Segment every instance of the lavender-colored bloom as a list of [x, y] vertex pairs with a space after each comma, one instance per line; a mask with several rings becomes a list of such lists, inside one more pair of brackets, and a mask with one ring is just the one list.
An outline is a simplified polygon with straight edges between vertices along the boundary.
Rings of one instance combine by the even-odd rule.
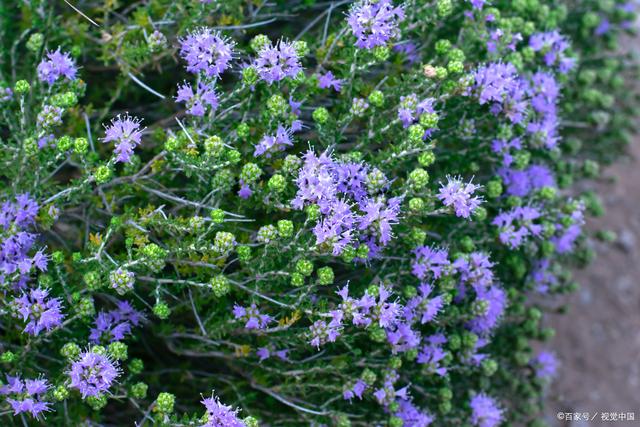
[[480, 288], [487, 288], [493, 284], [494, 276], [492, 269], [494, 265], [490, 260], [487, 254], [480, 252], [473, 252], [467, 256], [458, 258], [453, 265], [455, 269], [459, 274], [461, 284], [470, 285], [477, 289]]
[[351, 400], [355, 397], [361, 400], [364, 392], [368, 387], [368, 385], [362, 379], [358, 379], [356, 382], [350, 385], [344, 389], [343, 394], [343, 400]]
[[446, 367], [441, 366], [441, 363], [447, 355], [442, 346], [448, 342], [446, 338], [443, 334], [435, 334], [426, 338], [426, 344], [421, 349], [416, 360], [417, 363], [425, 365], [429, 372], [442, 376], [446, 375], [447, 371]]
[[196, 74], [201, 72], [210, 77], [218, 77], [229, 67], [232, 57], [234, 43], [224, 39], [219, 32], [212, 31], [211, 29], [204, 27], [190, 33], [184, 38], [180, 40], [181, 45], [180, 52], [181, 57], [187, 62], [187, 71]]
[[360, 205], [360, 209], [363, 211], [363, 215], [360, 219], [359, 224], [359, 230], [367, 230], [378, 237], [380, 243], [384, 246], [388, 244], [391, 240], [392, 236], [391, 230], [392, 226], [398, 223], [398, 217], [400, 213], [400, 206], [402, 199], [401, 197], [394, 197], [385, 202], [381, 200], [368, 200]]
[[556, 187], [555, 178], [553, 173], [547, 166], [535, 164], [524, 170], [520, 170], [503, 168], [499, 169], [498, 173], [501, 177], [506, 187], [505, 194], [514, 196], [524, 197], [530, 194], [531, 192], [544, 187]]
[[128, 114], [123, 117], [119, 115], [114, 119], [112, 119], [111, 124], [105, 128], [105, 137], [101, 139], [104, 143], [113, 142], [115, 143], [114, 153], [117, 155], [116, 162], [120, 162], [129, 163], [134, 150], [141, 142], [143, 131], [140, 127], [141, 120], [135, 117], [130, 117]]
[[444, 305], [444, 301], [441, 295], [429, 298], [432, 291], [432, 287], [424, 282], [419, 288], [419, 295], [410, 299], [405, 305], [404, 316], [407, 321], [413, 321], [414, 318], [419, 317], [421, 325], [434, 320], [437, 315]]
[[448, 258], [448, 252], [443, 249], [437, 249], [426, 246], [422, 246], [415, 249], [415, 260], [412, 264], [412, 274], [422, 280], [426, 279], [430, 273], [435, 279], [440, 278], [447, 271], [451, 264]]
[[[585, 207], [584, 203], [579, 203], [577, 207], [569, 216], [571, 223], [566, 229], [562, 224], [556, 224], [556, 230], [560, 233], [550, 239], [552, 243], [554, 243], [556, 252], [560, 254], [571, 252], [573, 249], [576, 241], [582, 233], [582, 228], [585, 222], [584, 217], [584, 213]], [[563, 214], [560, 219], [564, 216]]]
[[500, 231], [499, 239], [502, 243], [514, 248], [518, 247], [524, 242], [527, 237], [532, 236], [538, 237], [542, 231], [542, 226], [533, 222], [542, 216], [541, 212], [536, 208], [531, 206], [526, 206], [522, 207], [516, 207], [509, 211], [500, 213], [491, 224], [498, 226]]
[[341, 330], [339, 326], [331, 323], [327, 324], [324, 320], [316, 320], [310, 327], [310, 335], [311, 337], [310, 344], [314, 346], [319, 349], [320, 346], [325, 344], [328, 342], [335, 342], [340, 335]]
[[477, 196], [473, 196], [473, 193], [481, 187], [470, 182], [465, 184], [459, 177], [455, 178], [447, 177], [448, 181], [447, 184], [442, 184], [439, 193], [437, 197], [442, 201], [445, 206], [451, 207], [455, 210], [456, 216], [464, 218], [469, 218], [475, 209], [479, 207], [481, 203], [481, 199]]
[[238, 196], [245, 200], [249, 198], [250, 198], [253, 193], [253, 190], [246, 184], [241, 181], [240, 184], [240, 188], [238, 192]]
[[418, 121], [423, 113], [435, 113], [434, 104], [436, 100], [433, 98], [427, 98], [419, 102], [416, 94], [414, 93], [401, 97], [398, 112], [398, 117], [402, 122], [405, 128]]
[[324, 74], [320, 74], [318, 82], [318, 87], [322, 89], [333, 88], [336, 92], [340, 92], [343, 83], [343, 79], [336, 79], [332, 72], [328, 70], [328, 72]]
[[77, 69], [75, 62], [68, 53], [60, 51], [60, 47], [56, 51], [47, 53], [45, 59], [38, 65], [37, 70], [38, 76], [40, 80], [49, 84], [50, 85], [54, 84], [58, 79], [62, 77], [72, 81], [76, 79]]
[[398, 36], [399, 32], [398, 23], [404, 19], [404, 10], [400, 7], [394, 7], [392, 0], [380, 0], [376, 2], [366, 0], [359, 3], [352, 8], [347, 18], [347, 21], [354, 35], [357, 39], [355, 45], [360, 48], [372, 49], [377, 46], [387, 45], [388, 41]]
[[94, 344], [115, 342], [123, 340], [125, 336], [131, 333], [131, 324], [126, 321], [119, 322], [114, 312], [100, 312], [95, 319], [95, 326], [90, 331], [89, 340]]
[[487, 1], [488, 0], [468, 0], [471, 4], [473, 8], [478, 10], [482, 10], [482, 9]]
[[106, 356], [91, 351], [87, 351], [80, 354], [79, 358], [72, 365], [69, 374], [71, 382], [70, 387], [78, 389], [84, 399], [89, 396], [96, 396], [108, 390], [119, 374], [117, 366]]
[[534, 367], [537, 378], [552, 378], [556, 375], [558, 367], [558, 361], [556, 357], [553, 353], [546, 351], [540, 351], [537, 356], [532, 359], [530, 363]]
[[486, 394], [481, 393], [476, 395], [471, 399], [470, 404], [472, 410], [471, 421], [474, 426], [481, 427], [496, 427], [503, 421], [503, 411], [499, 406], [495, 399], [486, 395]]
[[270, 84], [282, 80], [287, 77], [294, 78], [303, 70], [297, 53], [293, 43], [280, 40], [275, 46], [268, 44], [262, 47], [258, 53], [258, 57], [255, 60], [254, 64], [261, 79]]
[[4, 87], [1, 83], [0, 86], [0, 103], [8, 102], [9, 101], [13, 99], [13, 90], [9, 87]]
[[413, 330], [409, 324], [405, 323], [401, 323], [397, 322], [394, 327], [387, 327], [386, 331], [387, 333], [387, 341], [392, 347], [392, 351], [394, 354], [401, 353], [417, 348], [421, 341], [421, 335], [417, 330]]
[[326, 213], [330, 210], [332, 202], [336, 199], [338, 191], [331, 168], [333, 163], [327, 153], [323, 153], [318, 157], [313, 151], [309, 151], [303, 156], [304, 163], [298, 174], [296, 181], [298, 189], [296, 196], [292, 202], [292, 206], [296, 209], [302, 209], [305, 205], [314, 203], [319, 205], [322, 213]]
[[121, 295], [132, 289], [134, 285], [135, 279], [135, 273], [122, 269], [120, 266], [119, 268], [111, 272], [109, 276], [110, 283], [111, 287], [117, 291]]
[[235, 409], [229, 405], [223, 405], [217, 396], [213, 396], [200, 401], [206, 407], [206, 418], [207, 422], [199, 427], [245, 427], [245, 423], [238, 418], [239, 409]]
[[17, 312], [22, 316], [24, 322], [28, 322], [23, 332], [36, 336], [43, 331], [50, 331], [61, 325], [64, 316], [61, 311], [62, 306], [59, 298], [53, 298], [49, 297], [49, 290], [37, 288], [22, 294], [21, 298], [16, 298], [15, 303]]
[[394, 45], [393, 50], [400, 53], [404, 54], [409, 64], [413, 64], [419, 61], [420, 57], [419, 52], [415, 43], [411, 41], [405, 41]]
[[50, 387], [48, 381], [42, 378], [36, 379], [27, 379], [23, 381], [19, 376], [11, 376], [7, 375], [7, 384], [0, 387], [0, 395], [7, 396], [6, 400], [13, 410], [13, 415], [18, 415], [22, 413], [28, 413], [35, 418], [39, 418], [45, 411], [50, 411], [49, 402], [44, 401], [45, 395]]
[[244, 327], [247, 329], [265, 329], [273, 320], [271, 316], [261, 313], [254, 302], [247, 308], [243, 307], [239, 305], [235, 304], [233, 310], [233, 314], [235, 318], [246, 322]]
[[62, 124], [62, 116], [64, 111], [62, 108], [50, 105], [45, 105], [42, 110], [37, 117], [37, 123], [38, 127], [44, 130], [50, 130], [50, 128], [54, 127]]
[[529, 40], [529, 45], [535, 52], [544, 51], [544, 59], [545, 65], [549, 67], [556, 66], [561, 73], [566, 73], [572, 69], [575, 65], [575, 59], [566, 57], [565, 52], [569, 47], [569, 43], [567, 39], [556, 30], [552, 31], [532, 34]]
[[496, 62], [481, 66], [473, 75], [474, 79], [472, 90], [477, 95], [481, 105], [489, 103], [491, 107], [491, 112], [495, 114], [502, 113], [506, 115], [512, 122], [517, 124], [523, 121], [528, 105], [526, 98], [526, 84], [518, 75], [516, 67], [509, 63]]
[[486, 311], [472, 319], [469, 324], [471, 330], [477, 334], [487, 334], [497, 325], [498, 321], [504, 312], [507, 304], [507, 299], [506, 294], [503, 289], [496, 285], [489, 287], [482, 286], [476, 287], [476, 300], [486, 303]]
[[285, 150], [288, 147], [293, 145], [292, 138], [292, 131], [279, 124], [275, 135], [265, 135], [255, 147], [254, 153], [254, 157], [265, 155], [268, 159], [273, 152]]
[[214, 112], [218, 106], [218, 98], [214, 88], [209, 85], [200, 82], [195, 92], [190, 84], [186, 83], [178, 86], [178, 90], [176, 98], [176, 102], [184, 102], [187, 109], [187, 114], [200, 117], [204, 116], [206, 112], [206, 106], [208, 105]]
[[408, 399], [398, 399], [399, 408], [395, 415], [403, 421], [403, 426], [408, 427], [427, 427], [435, 421], [435, 418], [427, 412], [420, 410]]

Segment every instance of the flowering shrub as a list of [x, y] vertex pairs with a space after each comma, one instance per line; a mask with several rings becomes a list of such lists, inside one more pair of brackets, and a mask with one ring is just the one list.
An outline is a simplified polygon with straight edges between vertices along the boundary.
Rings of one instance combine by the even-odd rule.
[[613, 161], [629, 143], [637, 97], [628, 78], [639, 69], [619, 43], [635, 18], [635, 3], [616, 0], [532, 0], [338, 1], [151, 0], [140, 2], [78, 0], [66, 2], [25, 0], [19, 9], [0, 4], [0, 180], [1, 382], [0, 412], [4, 425], [32, 425], [315, 426], [454, 426], [543, 425], [540, 397], [559, 364], [544, 344], [554, 333], [541, 319], [553, 296], [575, 289], [568, 267], [587, 263], [593, 256], [583, 225], [587, 216], [603, 212], [596, 195], [572, 183], [597, 176], [599, 164]]

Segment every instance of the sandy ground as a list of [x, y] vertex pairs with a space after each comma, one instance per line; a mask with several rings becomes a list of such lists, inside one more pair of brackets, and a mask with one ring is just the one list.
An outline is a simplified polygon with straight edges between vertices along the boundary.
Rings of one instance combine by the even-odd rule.
[[[636, 140], [631, 152], [633, 157], [604, 171], [604, 180], [595, 187], [608, 210], [603, 217], [590, 220], [588, 225], [592, 230], [607, 229], [615, 231], [618, 236], [616, 244], [595, 243], [598, 258], [584, 270], [576, 272], [575, 277], [581, 285], [580, 290], [568, 298], [569, 314], [549, 316], [549, 323], [556, 328], [557, 333], [551, 344], [562, 364], [555, 382], [551, 387], [547, 403], [547, 421], [554, 426], [640, 426], [640, 140]], [[594, 421], [558, 421], [558, 412], [588, 412]], [[635, 421], [616, 421], [602, 419], [612, 412], [634, 413]]]

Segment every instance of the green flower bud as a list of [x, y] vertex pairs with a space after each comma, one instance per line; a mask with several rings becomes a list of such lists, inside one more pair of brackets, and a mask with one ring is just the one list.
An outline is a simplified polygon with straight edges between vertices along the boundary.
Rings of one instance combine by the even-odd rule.
[[303, 285], [304, 283], [304, 276], [301, 274], [297, 272], [293, 272], [291, 275], [291, 285], [295, 287], [299, 287]]
[[210, 281], [211, 288], [214, 294], [218, 299], [228, 294], [230, 290], [228, 278], [222, 274], [220, 274], [213, 277]]
[[16, 356], [13, 352], [9, 351], [4, 351], [0, 356], [0, 362], [5, 363], [11, 363], [15, 361], [16, 360]]
[[56, 401], [63, 401], [67, 399], [69, 395], [69, 392], [68, 388], [63, 385], [58, 385], [53, 391], [53, 396]]
[[240, 123], [236, 129], [236, 132], [239, 138], [244, 139], [248, 138], [250, 135], [250, 126], [246, 123], [242, 122], [244, 123]]
[[146, 398], [148, 389], [148, 385], [142, 382], [137, 382], [139, 383], [134, 384], [130, 387], [129, 392], [130, 396], [134, 398], [135, 399], [142, 399]]
[[223, 210], [216, 208], [212, 210], [211, 209], [210, 216], [211, 219], [214, 224], [219, 224], [223, 222], [224, 220], [225, 214]]
[[310, 50], [306, 41], [299, 40], [294, 42], [293, 41], [293, 46], [299, 58], [303, 58], [305, 56], [309, 54]]
[[259, 179], [262, 174], [262, 171], [259, 166], [254, 163], [247, 163], [243, 166], [240, 177], [246, 183], [250, 183], [254, 182]]
[[419, 164], [424, 167], [427, 167], [431, 165], [435, 162], [435, 154], [431, 151], [428, 151], [421, 153], [418, 159]]
[[[389, 419], [388, 423], [389, 427], [403, 427], [404, 425], [404, 421], [399, 417], [395, 416], [391, 416]], [[395, 412], [391, 410], [391, 408], [390, 407], [390, 411]], [[392, 402], [396, 403], [397, 406], [397, 402]], [[442, 1], [444, 0], [439, 0]]]
[[388, 181], [386, 177], [383, 172], [376, 168], [367, 175], [367, 187], [370, 193], [376, 193], [380, 191], [387, 185]]
[[110, 168], [106, 165], [102, 165], [95, 169], [94, 174], [94, 178], [97, 184], [103, 184], [109, 181], [112, 175], [112, 172]]
[[320, 285], [329, 285], [333, 283], [334, 281], [334, 273], [332, 268], [328, 266], [318, 268], [317, 273], [318, 277], [318, 281]]
[[450, 41], [446, 39], [439, 39], [435, 44], [435, 49], [437, 53], [442, 55], [447, 54], [450, 49], [451, 49], [452, 45]]
[[243, 423], [245, 427], [259, 427], [259, 423], [257, 419], [251, 416], [250, 416], [243, 418]]
[[166, 320], [169, 316], [171, 312], [171, 311], [168, 305], [163, 301], [157, 301], [153, 307], [153, 311], [154, 315], [155, 315], [162, 320]]
[[438, 398], [444, 401], [449, 401], [453, 398], [453, 394], [450, 388], [443, 387], [438, 390]]
[[87, 403], [93, 410], [98, 411], [105, 407], [107, 404], [107, 398], [105, 394], [99, 394], [99, 395], [87, 397], [86, 401]]
[[487, 197], [492, 198], [496, 198], [500, 196], [501, 195], [503, 191], [503, 187], [501, 181], [498, 179], [494, 179], [490, 181], [489, 181], [486, 186], [486, 191]]
[[92, 317], [95, 313], [94, 300], [90, 297], [85, 297], [80, 299], [76, 305], [77, 312], [80, 316], [87, 317]]
[[277, 221], [278, 233], [281, 238], [288, 238], [292, 236], [293, 234], [294, 229], [293, 222], [289, 220], [281, 220]]
[[438, 125], [439, 117], [437, 113], [425, 113], [420, 116], [420, 120], [419, 121], [422, 126], [427, 129], [434, 128]]
[[108, 347], [108, 353], [113, 359], [118, 360], [126, 360], [128, 357], [128, 348], [126, 344], [122, 342], [112, 342]]
[[77, 344], [73, 343], [68, 343], [64, 344], [60, 351], [61, 355], [69, 360], [73, 360], [77, 358], [79, 355], [81, 351], [80, 347]]
[[86, 138], [80, 137], [81, 138], [76, 138], [73, 143], [73, 148], [75, 152], [79, 154], [83, 154], [87, 153], [89, 146], [89, 144]]
[[84, 274], [83, 279], [86, 284], [88, 289], [92, 291], [98, 290], [103, 284], [100, 275], [97, 271], [91, 271]]
[[155, 402], [154, 409], [153, 407], [154, 412], [157, 412], [165, 414], [169, 414], [173, 412], [175, 403], [175, 397], [173, 394], [165, 392], [160, 392]]
[[419, 168], [415, 168], [409, 175], [409, 182], [413, 188], [417, 190], [421, 190], [428, 184], [429, 180], [429, 175], [426, 170]]
[[437, 0], [436, 6], [437, 12], [440, 17], [445, 17], [451, 14], [453, 10], [453, 5], [452, 0]]
[[267, 225], [262, 227], [258, 230], [257, 237], [258, 242], [267, 244], [272, 242], [276, 240], [278, 236], [278, 232], [275, 226], [271, 225]]
[[371, 340], [377, 343], [385, 342], [386, 338], [386, 333], [384, 329], [378, 326], [372, 326], [369, 330], [369, 336]]
[[367, 259], [369, 255], [369, 247], [366, 245], [362, 244], [357, 248], [356, 252], [356, 256], [359, 258], [363, 259]]
[[319, 219], [320, 213], [320, 209], [318, 205], [310, 205], [305, 208], [305, 211], [307, 215], [307, 220], [310, 221], [315, 221]]
[[498, 368], [498, 365], [496, 361], [492, 359], [486, 358], [481, 363], [481, 368], [484, 375], [488, 377], [494, 375]]
[[313, 271], [314, 267], [312, 262], [308, 260], [304, 259], [302, 259], [297, 261], [295, 268], [298, 273], [302, 274], [307, 277], [311, 275]]
[[390, 50], [388, 46], [384, 45], [378, 45], [380, 46], [375, 46], [373, 49], [373, 55], [376, 60], [381, 62], [385, 61], [389, 58], [390, 52]]
[[459, 61], [450, 61], [447, 66], [448, 73], [449, 72], [453, 74], [458, 74], [463, 72], [464, 70], [464, 66], [463, 62]]
[[273, 192], [279, 193], [283, 192], [286, 188], [287, 182], [283, 175], [278, 174], [274, 174], [269, 180], [267, 185], [268, 185], [269, 190]]
[[293, 155], [287, 155], [284, 160], [283, 167], [282, 165], [282, 170], [287, 173], [291, 174], [300, 169], [301, 163], [300, 159], [297, 156]]
[[142, 372], [144, 368], [144, 364], [142, 360], [137, 358], [133, 358], [129, 364], [129, 370], [133, 375], [138, 374]]
[[267, 36], [263, 34], [259, 34], [254, 37], [250, 42], [250, 46], [253, 51], [257, 53], [265, 47], [266, 47], [271, 44], [270, 40]]
[[257, 71], [254, 66], [250, 66], [245, 68], [242, 70], [242, 80], [244, 84], [248, 86], [252, 86], [256, 84], [258, 82], [259, 76]]
[[224, 142], [219, 136], [215, 135], [206, 139], [204, 143], [205, 153], [209, 156], [214, 157], [218, 157], [223, 153], [224, 149]]
[[275, 117], [280, 117], [285, 115], [287, 111], [288, 106], [288, 102], [279, 94], [273, 94], [267, 101], [267, 108], [271, 115]]
[[341, 255], [342, 260], [347, 263], [350, 263], [355, 259], [356, 255], [356, 249], [349, 245], [347, 245], [344, 249]]
[[448, 72], [446, 68], [440, 66], [436, 66], [435, 69], [435, 77], [439, 80], [443, 80], [447, 78], [448, 74]]
[[315, 122], [321, 125], [326, 124], [329, 119], [329, 113], [327, 109], [323, 107], [319, 107], [314, 110], [312, 114], [312, 117]]
[[375, 90], [369, 94], [368, 100], [370, 103], [376, 107], [382, 107], [384, 104], [384, 94], [379, 90]]
[[419, 213], [423, 211], [425, 205], [423, 199], [419, 198], [416, 197], [409, 200], [409, 208], [412, 212], [417, 213]]
[[25, 80], [21, 80], [17, 81], [14, 87], [14, 91], [15, 93], [20, 95], [29, 92], [31, 87], [29, 83]]
[[410, 142], [415, 144], [417, 143], [421, 143], [425, 132], [425, 130], [423, 126], [419, 124], [414, 124], [408, 127], [408, 138]]
[[244, 245], [240, 246], [239, 245], [236, 249], [238, 256], [239, 259], [243, 262], [248, 262], [251, 258], [251, 247]]
[[335, 419], [335, 423], [336, 427], [351, 427], [352, 425], [350, 420], [347, 415], [342, 414], [338, 414]]
[[29, 38], [26, 44], [27, 49], [35, 53], [39, 51], [42, 47], [44, 42], [44, 37], [42, 33], [33, 33]]

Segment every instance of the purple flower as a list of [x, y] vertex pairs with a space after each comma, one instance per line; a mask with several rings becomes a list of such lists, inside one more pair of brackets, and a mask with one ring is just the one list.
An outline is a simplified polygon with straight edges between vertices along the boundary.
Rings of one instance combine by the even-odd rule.
[[336, 92], [340, 92], [343, 83], [343, 79], [336, 79], [331, 71], [324, 74], [320, 74], [318, 83], [318, 87], [322, 89], [333, 88]]
[[551, 170], [546, 165], [532, 165], [524, 170], [502, 168], [497, 171], [501, 177], [506, 187], [506, 194], [520, 197], [524, 197], [528, 195], [532, 192], [543, 187], [556, 187], [555, 178]]
[[117, 155], [116, 162], [130, 163], [133, 151], [141, 142], [142, 135], [144, 129], [140, 129], [141, 120], [135, 117], [130, 117], [128, 114], [123, 117], [119, 115], [111, 121], [111, 125], [105, 127], [105, 137], [101, 139], [104, 143], [113, 142], [115, 143], [114, 153]]
[[425, 365], [429, 372], [442, 376], [446, 375], [447, 371], [446, 367], [440, 366], [446, 355], [446, 353], [442, 347], [447, 341], [446, 337], [442, 334], [436, 334], [426, 338], [426, 344], [421, 349], [416, 360], [417, 363]]
[[334, 319], [334, 321], [328, 324], [323, 320], [318, 320], [313, 323], [310, 327], [310, 333], [311, 337], [310, 344], [314, 346], [319, 349], [320, 346], [325, 344], [328, 342], [335, 342], [340, 335], [341, 329], [339, 326], [339, 322]]
[[427, 427], [433, 423], [435, 419], [433, 416], [426, 412], [419, 409], [408, 399], [398, 399], [399, 408], [395, 415], [396, 416], [403, 420], [403, 426], [410, 427]]
[[258, 57], [255, 60], [254, 64], [261, 79], [270, 85], [274, 82], [280, 81], [287, 77], [294, 78], [303, 70], [297, 53], [293, 43], [280, 40], [275, 46], [268, 44], [262, 47], [258, 53]]
[[286, 149], [286, 147], [293, 145], [292, 138], [292, 131], [279, 124], [275, 135], [265, 135], [255, 147], [253, 154], [255, 158], [264, 154], [268, 159], [274, 151], [282, 151]]
[[404, 316], [407, 321], [411, 321], [416, 317], [420, 317], [420, 323], [424, 324], [434, 320], [437, 315], [444, 305], [444, 301], [441, 295], [430, 298], [429, 297], [432, 291], [432, 287], [424, 282], [419, 288], [420, 294], [417, 296], [410, 299], [405, 306]]
[[413, 93], [406, 96], [401, 96], [398, 112], [398, 117], [402, 122], [405, 128], [419, 120], [421, 115], [425, 113], [436, 113], [433, 105], [435, 102], [435, 98], [427, 98], [418, 103], [417, 94]]
[[468, 0], [471, 4], [474, 9], [481, 10], [484, 6], [487, 0]]
[[394, 197], [387, 201], [370, 199], [361, 204], [359, 208], [363, 211], [363, 215], [360, 219], [359, 224], [359, 230], [368, 230], [373, 234], [378, 236], [380, 242], [383, 246], [390, 242], [392, 237], [391, 230], [392, 225], [398, 224], [398, 216], [400, 212], [401, 197]]
[[69, 374], [71, 382], [70, 386], [77, 389], [81, 394], [83, 399], [89, 396], [96, 396], [108, 390], [119, 374], [117, 366], [106, 356], [91, 351], [87, 351], [80, 354], [79, 358], [72, 365]]
[[550, 239], [552, 243], [554, 243], [556, 252], [560, 254], [571, 252], [573, 249], [576, 241], [581, 234], [584, 223], [584, 213], [585, 207], [584, 203], [579, 203], [570, 215], [561, 215], [559, 219], [561, 221], [565, 218], [570, 220], [570, 225], [566, 228], [560, 223], [556, 224], [556, 230], [557, 234]]
[[542, 226], [533, 222], [542, 216], [541, 212], [536, 208], [528, 205], [524, 207], [516, 207], [509, 211], [500, 213], [491, 224], [498, 226], [500, 231], [499, 239], [502, 243], [514, 248], [519, 247], [525, 240], [528, 236], [539, 236], [542, 231]]
[[0, 387], [0, 395], [11, 396], [6, 399], [9, 404], [14, 411], [13, 415], [17, 415], [23, 413], [29, 413], [32, 417], [37, 418], [45, 412], [51, 410], [49, 407], [50, 403], [45, 401], [45, 394], [49, 390], [50, 386], [47, 380], [42, 378], [22, 380], [19, 375], [14, 377], [7, 375], [7, 384]]
[[273, 320], [271, 316], [265, 314], [261, 314], [254, 302], [247, 308], [235, 304], [233, 310], [233, 314], [235, 318], [246, 322], [244, 327], [247, 329], [265, 329]]
[[530, 363], [534, 367], [537, 378], [553, 378], [556, 374], [558, 367], [558, 361], [556, 357], [553, 353], [546, 351], [540, 351], [537, 356], [532, 359]]
[[344, 389], [343, 394], [343, 400], [351, 400], [355, 397], [361, 400], [364, 392], [368, 387], [368, 385], [362, 379], [358, 379], [356, 382], [350, 385]]
[[37, 288], [22, 294], [21, 298], [16, 298], [14, 302], [18, 313], [22, 316], [24, 322], [28, 322], [23, 332], [36, 336], [43, 331], [50, 331], [61, 325], [64, 316], [61, 312], [62, 305], [59, 298], [49, 298], [49, 290]]
[[475, 287], [476, 291], [476, 300], [486, 304], [484, 312], [471, 320], [469, 326], [474, 333], [479, 334], [487, 334], [497, 325], [498, 321], [504, 312], [507, 304], [507, 297], [505, 291], [496, 285], [489, 287], [479, 286], [481, 287]]
[[492, 285], [494, 280], [494, 275], [492, 269], [494, 265], [490, 260], [487, 254], [480, 252], [473, 252], [467, 256], [459, 257], [453, 264], [453, 266], [460, 276], [460, 281], [461, 285], [469, 285], [475, 288], [475, 289], [486, 288]]
[[178, 92], [176, 98], [176, 102], [184, 102], [187, 108], [187, 114], [200, 117], [204, 116], [206, 112], [206, 106], [208, 105], [214, 112], [218, 106], [218, 98], [213, 87], [204, 83], [200, 82], [195, 92], [190, 84], [186, 83], [178, 86]]
[[120, 266], [119, 268], [111, 272], [109, 276], [110, 284], [112, 288], [116, 290], [117, 293], [121, 295], [132, 289], [134, 285], [135, 279], [135, 273], [122, 269]]
[[400, 53], [404, 54], [406, 56], [406, 60], [411, 64], [415, 63], [420, 59], [420, 55], [417, 48], [415, 43], [411, 41], [405, 41], [394, 45], [393, 50]]
[[181, 46], [180, 51], [181, 56], [187, 63], [187, 71], [196, 74], [203, 71], [208, 77], [218, 77], [229, 67], [232, 57], [234, 43], [226, 40], [217, 32], [215, 32], [208, 28], [204, 27], [189, 33], [186, 38], [180, 39]]
[[217, 396], [213, 396], [200, 401], [206, 407], [206, 423], [200, 426], [203, 427], [245, 427], [245, 423], [240, 420], [237, 415], [238, 415], [239, 409], [234, 409], [229, 405], [223, 405]]
[[347, 21], [351, 28], [354, 35], [357, 39], [355, 45], [360, 48], [372, 49], [377, 46], [381, 46], [386, 45], [389, 40], [398, 36], [399, 32], [398, 23], [404, 19], [404, 10], [400, 7], [394, 7], [390, 0], [380, 0], [376, 2], [365, 0], [359, 3], [350, 10]]
[[475, 209], [479, 207], [481, 203], [481, 199], [477, 196], [473, 196], [473, 193], [481, 187], [470, 182], [465, 184], [459, 177], [455, 178], [447, 177], [447, 184], [442, 184], [439, 193], [437, 197], [442, 201], [445, 206], [454, 208], [457, 217], [469, 218]]
[[451, 264], [448, 258], [448, 252], [443, 249], [437, 249], [425, 246], [416, 248], [414, 252], [415, 256], [415, 260], [412, 265], [412, 274], [422, 280], [428, 277], [429, 272], [436, 279], [440, 278], [447, 270]]
[[570, 58], [565, 56], [565, 51], [570, 47], [567, 39], [556, 30], [552, 31], [532, 34], [529, 40], [529, 45], [535, 52], [543, 51], [545, 65], [549, 67], [557, 66], [559, 71], [564, 74], [570, 71], [575, 65], [575, 58]]
[[89, 340], [94, 344], [115, 342], [123, 340], [125, 336], [131, 333], [131, 324], [125, 321], [121, 322], [118, 322], [113, 312], [100, 312], [95, 319], [95, 326], [90, 331]]
[[77, 69], [75, 62], [68, 53], [60, 51], [60, 47], [56, 51], [47, 53], [45, 59], [38, 65], [37, 70], [38, 76], [40, 80], [51, 85], [55, 83], [55, 81], [62, 77], [72, 81], [76, 79]]
[[51, 128], [62, 124], [63, 109], [59, 107], [49, 105], [45, 105], [42, 110], [37, 117], [37, 123], [38, 127], [44, 130], [48, 130]]
[[496, 62], [481, 66], [473, 75], [474, 79], [472, 90], [477, 95], [481, 105], [489, 103], [491, 107], [491, 112], [495, 114], [502, 113], [506, 115], [512, 123], [520, 123], [524, 119], [528, 105], [526, 98], [526, 85], [523, 79], [519, 77], [515, 66], [509, 63]]
[[503, 416], [502, 417], [503, 412], [497, 403], [495, 399], [484, 394], [481, 393], [476, 395], [471, 399], [470, 404], [472, 410], [471, 419], [472, 424], [478, 427], [496, 427], [502, 422]]

